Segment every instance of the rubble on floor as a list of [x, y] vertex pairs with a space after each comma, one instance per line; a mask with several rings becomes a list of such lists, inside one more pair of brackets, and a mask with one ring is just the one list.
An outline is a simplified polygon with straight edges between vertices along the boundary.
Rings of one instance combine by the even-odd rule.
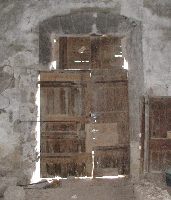
[[25, 189], [43, 189], [52, 188], [56, 188], [61, 186], [61, 181], [56, 179], [53, 179], [48, 182], [46, 179], [41, 180], [40, 182], [31, 184], [25, 187]]
[[0, 200], [47, 200], [45, 199], [52, 200], [56, 199], [63, 200], [69, 199], [90, 200], [94, 199], [103, 200], [112, 200], [110, 199], [117, 200], [171, 200], [171, 197], [166, 189], [167, 187], [162, 179], [159, 179], [162, 181], [155, 182], [154, 179], [157, 178], [153, 175], [150, 175], [151, 179], [151, 183], [148, 179], [143, 179], [135, 183], [131, 182], [129, 178], [109, 179], [98, 178], [92, 179], [79, 179], [71, 178], [66, 180], [64, 179], [57, 180], [59, 179], [42, 179], [40, 182], [31, 184], [24, 187], [17, 186], [16, 184], [17, 182], [15, 178], [1, 178], [1, 185], [5, 184], [3, 189], [1, 186], [1, 195]]
[[142, 181], [135, 185], [134, 187], [134, 191], [136, 199], [137, 200], [171, 200], [171, 196], [169, 195], [168, 191], [159, 187], [153, 183], [149, 182], [146, 180], [142, 180]]

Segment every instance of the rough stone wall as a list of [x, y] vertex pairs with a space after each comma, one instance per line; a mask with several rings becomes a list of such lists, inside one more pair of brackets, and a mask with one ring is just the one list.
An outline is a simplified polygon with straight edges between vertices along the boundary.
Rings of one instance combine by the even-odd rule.
[[145, 88], [145, 92], [147, 95], [160, 96], [167, 96], [171, 95], [171, 58], [170, 54], [171, 50], [171, 1], [167, 0], [163, 1], [152, 1], [144, 0], [143, 27], [143, 54], [144, 66]]
[[[153, 90], [154, 94], [164, 94], [169, 95], [171, 92], [171, 87], [166, 88], [166, 84], [169, 84], [169, 78], [171, 73], [169, 67], [170, 63], [169, 50], [171, 49], [169, 31], [170, 23], [168, 18], [163, 11], [164, 17], [150, 9], [148, 3], [143, 10], [142, 1], [125, 0], [121, 1], [117, 0], [50, 0], [43, 1], [35, 0], [24, 0], [6, 1], [0, 0], [0, 56], [0, 91], [2, 92], [0, 95], [0, 175], [17, 176], [19, 182], [23, 183], [28, 181], [32, 174], [34, 168], [36, 157], [36, 150], [35, 152], [36, 141], [35, 137], [36, 133], [35, 129], [36, 123], [37, 109], [35, 102], [37, 87], [37, 82], [38, 70], [42, 68], [39, 64], [39, 23], [48, 18], [57, 15], [64, 15], [70, 13], [70, 10], [84, 8], [97, 8], [112, 9], [115, 14], [121, 14], [133, 18], [141, 20], [142, 12], [144, 12], [143, 33], [143, 55], [146, 92]], [[135, 110], [133, 105], [130, 111], [135, 113], [138, 109], [139, 97], [143, 92], [143, 75], [141, 66], [139, 71], [132, 77], [134, 78], [130, 95], [134, 95], [132, 105], [136, 103]], [[132, 152], [138, 152], [138, 139], [139, 125], [138, 112], [137, 115], [130, 115], [132, 141]], [[141, 32], [141, 30], [136, 30], [128, 42], [127, 48], [131, 50], [131, 44], [138, 45], [137, 49], [138, 53], [141, 47], [138, 44], [141, 38], [137, 31]], [[132, 155], [133, 162], [132, 171], [134, 171], [134, 167], [138, 170], [137, 164], [139, 157], [138, 153]], [[133, 61], [132, 71], [136, 70], [136, 62]], [[128, 60], [133, 59], [133, 55]], [[161, 4], [165, 5], [165, 1]], [[134, 4], [134, 9], [131, 8]], [[134, 35], [136, 39], [134, 42]]]
[[[170, 55], [171, 49], [171, 2], [168, 0], [163, 1], [157, 0], [158, 1], [153, 1], [144, 0], [143, 24], [142, 39], [143, 37], [143, 56], [144, 78], [144, 93], [147, 99], [151, 96], [171, 96], [171, 59]], [[148, 138], [148, 132], [149, 128], [148, 119], [148, 114], [149, 106], [150, 105], [146, 104], [146, 138]], [[148, 148], [146, 149], [146, 159], [148, 159]], [[148, 170], [149, 166], [146, 161], [146, 170]]]
[[122, 0], [121, 3], [121, 15], [123, 15], [131, 18], [136, 19], [140, 21], [142, 20], [143, 14], [143, 0]]
[[37, 112], [37, 108], [35, 104], [35, 100], [37, 89], [37, 81], [38, 71], [41, 67], [39, 65], [39, 32], [38, 28], [41, 21], [55, 15], [64, 15], [69, 13], [71, 9], [83, 8], [85, 7], [112, 8], [118, 11], [120, 8], [119, 1], [91, 1], [87, 0], [83, 1], [59, 1], [50, 0], [46, 1], [28, 1], [26, 0], [22, 1], [18, 0], [14, 1], [4, 1], [0, 0], [0, 7], [1, 11], [0, 16], [0, 43], [1, 49], [0, 58], [1, 62], [0, 65], [1, 75], [0, 80], [2, 93], [0, 96], [1, 99], [0, 104], [0, 132], [1, 130], [0, 139], [0, 171], [2, 175], [15, 176], [19, 177], [19, 182], [23, 183], [28, 181], [32, 174], [34, 168], [36, 157], [35, 147], [36, 143], [35, 135], [36, 135], [35, 129], [36, 123], [31, 121], [36, 121]]
[[[35, 30], [27, 29], [23, 24], [28, 24], [28, 18], [23, 23], [26, 6], [19, 1], [14, 2], [6, 1], [1, 1], [0, 7], [1, 7], [0, 27], [1, 31], [0, 42], [1, 49], [0, 58], [1, 62], [0, 65], [2, 80], [1, 78], [0, 112], [1, 110], [0, 119], [0, 159], [0, 170], [3, 176], [17, 176], [23, 182], [27, 181], [27, 177], [29, 177], [30, 173], [29, 171], [36, 158], [36, 156], [34, 148], [36, 144], [35, 137], [35, 123], [27, 122], [30, 120], [35, 121], [37, 109], [35, 105], [35, 96], [37, 89], [37, 72], [36, 66], [38, 63], [38, 38]], [[19, 122], [22, 120], [27, 121], [23, 123]], [[26, 169], [24, 173], [22, 172]]]

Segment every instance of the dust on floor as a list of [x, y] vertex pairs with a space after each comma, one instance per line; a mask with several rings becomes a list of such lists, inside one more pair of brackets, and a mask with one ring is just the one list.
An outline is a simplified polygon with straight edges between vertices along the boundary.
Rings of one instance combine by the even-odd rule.
[[40, 200], [38, 199], [45, 200], [68, 200], [72, 199], [85, 200], [132, 200], [136, 199], [134, 198], [133, 185], [128, 181], [113, 180], [99, 179], [96, 179], [92, 180], [76, 180], [62, 181], [62, 186], [57, 188], [49, 189], [25, 189], [26, 193], [26, 200]]

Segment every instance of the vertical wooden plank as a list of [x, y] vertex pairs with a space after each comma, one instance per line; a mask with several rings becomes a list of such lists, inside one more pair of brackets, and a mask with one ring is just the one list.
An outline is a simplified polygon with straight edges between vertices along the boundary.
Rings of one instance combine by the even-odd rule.
[[101, 48], [100, 55], [102, 68], [106, 68], [111, 67], [111, 62], [112, 64], [111, 60], [112, 61], [114, 49], [114, 45], [112, 40], [111, 37], [101, 37], [100, 40], [100, 46]]
[[[153, 170], [162, 171], [166, 170], [169, 166], [168, 165], [167, 156], [170, 151], [171, 153], [171, 141], [167, 135], [168, 130], [169, 132], [168, 119], [170, 119], [171, 112], [169, 112], [170, 107], [171, 103], [171, 98], [167, 97], [154, 97], [150, 99], [150, 120], [149, 118], [150, 124], [150, 151], [150, 159], [149, 161], [151, 165], [150, 166], [150, 170], [153, 171]], [[158, 155], [158, 157], [157, 157], [153, 155]]]
[[52, 87], [48, 87], [47, 90], [47, 106], [46, 104], [47, 108], [47, 114], [54, 114], [54, 88]]
[[41, 107], [40, 112], [40, 118], [43, 122], [44, 117], [47, 113], [47, 105], [46, 107], [47, 103], [47, 99], [48, 97], [47, 92], [47, 88], [45, 87], [41, 87], [41, 84], [40, 86], [40, 109]]
[[167, 133], [165, 122], [166, 124], [166, 104], [164, 100], [156, 99], [151, 99], [150, 120], [150, 136], [154, 138], [162, 138], [166, 137], [166, 131]]
[[60, 37], [59, 40], [59, 69], [66, 69], [67, 67], [67, 37]]
[[91, 97], [92, 97], [91, 93], [92, 93], [91, 85], [88, 81], [86, 88], [85, 89], [85, 97], [84, 101], [86, 102], [85, 105], [85, 115], [88, 117], [90, 117], [91, 109]]
[[91, 63], [92, 69], [99, 68], [101, 68], [101, 64], [100, 51], [100, 37], [91, 37]]
[[54, 114], [61, 114], [60, 111], [61, 107], [60, 109], [60, 88], [58, 87], [54, 87]]
[[167, 131], [171, 131], [171, 101], [167, 101], [167, 108], [166, 115], [167, 127]]
[[67, 58], [68, 68], [73, 69], [89, 69], [91, 66], [91, 61], [90, 57], [91, 53], [90, 44], [90, 37], [70, 37], [68, 38], [67, 47]]
[[81, 94], [81, 98], [80, 100], [81, 106], [80, 104], [81, 108], [81, 115], [84, 116], [85, 116], [85, 109], [86, 105], [85, 98], [85, 87], [84, 86], [80, 88], [81, 92], [80, 90]]
[[66, 107], [65, 102], [66, 104], [65, 99], [65, 91], [63, 87], [61, 87], [60, 90], [60, 105], [61, 111], [60, 109], [60, 114], [66, 114]]
[[69, 113], [68, 111], [69, 115], [75, 115], [74, 110], [74, 101], [75, 95], [76, 97], [75, 91], [73, 87], [70, 87], [68, 93], [68, 101], [69, 99], [68, 105]]
[[150, 117], [149, 111], [150, 103], [149, 96], [145, 96], [145, 134], [144, 149], [145, 150], [144, 153], [144, 172], [149, 172], [150, 166], [150, 149], [149, 145], [150, 135], [150, 122], [149, 115]]
[[69, 96], [69, 92], [70, 88], [69, 87], [65, 87], [63, 88], [64, 90], [64, 98], [65, 102], [64, 100], [65, 104], [65, 114], [68, 115], [69, 115], [69, 99], [70, 101]]

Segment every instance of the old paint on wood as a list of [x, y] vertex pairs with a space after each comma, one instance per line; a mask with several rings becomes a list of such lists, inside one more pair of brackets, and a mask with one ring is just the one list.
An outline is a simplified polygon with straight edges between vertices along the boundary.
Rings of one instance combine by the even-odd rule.
[[150, 99], [150, 140], [149, 144], [150, 150], [150, 171], [164, 171], [169, 168], [171, 167], [171, 140], [167, 136], [167, 132], [170, 131], [171, 125], [171, 98], [169, 97], [154, 97]]

